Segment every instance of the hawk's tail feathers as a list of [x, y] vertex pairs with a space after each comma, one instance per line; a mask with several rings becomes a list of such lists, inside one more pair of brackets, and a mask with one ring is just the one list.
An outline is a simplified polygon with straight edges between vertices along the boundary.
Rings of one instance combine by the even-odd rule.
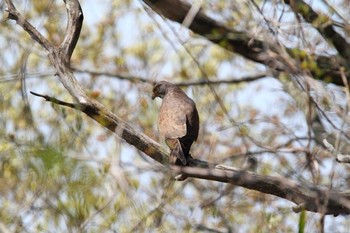
[[170, 156], [174, 158], [175, 162], [176, 160], [177, 157], [181, 162], [183, 165], [187, 165], [187, 160], [182, 149], [181, 145], [179, 140], [177, 140], [175, 147], [171, 150], [170, 155]]

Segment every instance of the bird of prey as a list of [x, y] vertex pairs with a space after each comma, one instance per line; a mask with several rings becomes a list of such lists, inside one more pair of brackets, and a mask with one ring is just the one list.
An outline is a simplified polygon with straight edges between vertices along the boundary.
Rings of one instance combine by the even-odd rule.
[[163, 99], [160, 109], [158, 124], [161, 137], [163, 137], [170, 150], [170, 160], [173, 164], [186, 166], [189, 163], [188, 158], [192, 156], [189, 153], [192, 143], [197, 140], [199, 128], [199, 116], [194, 101], [185, 94], [180, 88], [173, 84], [165, 81], [161, 81], [156, 83], [153, 89], [152, 99], [159, 97]]

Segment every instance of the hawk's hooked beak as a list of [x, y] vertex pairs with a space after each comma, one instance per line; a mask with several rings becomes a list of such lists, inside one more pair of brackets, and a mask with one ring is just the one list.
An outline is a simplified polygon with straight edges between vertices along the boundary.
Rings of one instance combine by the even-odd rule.
[[155, 94], [154, 92], [152, 95], [152, 100], [154, 100], [157, 96], [156, 92]]

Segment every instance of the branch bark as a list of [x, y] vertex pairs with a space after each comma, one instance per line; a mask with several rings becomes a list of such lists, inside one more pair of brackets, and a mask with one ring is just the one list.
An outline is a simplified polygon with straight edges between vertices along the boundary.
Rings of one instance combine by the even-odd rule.
[[[131, 126], [119, 118], [100, 103], [95, 100], [88, 97], [83, 89], [76, 79], [70, 67], [70, 58], [73, 52], [79, 37], [83, 19], [83, 14], [79, 2], [76, 0], [68, 0], [64, 1], [69, 15], [68, 20], [67, 29], [63, 41], [58, 48], [51, 43], [32, 26], [17, 10], [11, 0], [6, 0], [7, 10], [9, 13], [9, 18], [14, 20], [38, 43], [49, 52], [48, 57], [56, 70], [61, 82], [77, 103], [64, 106], [73, 107], [85, 113], [104, 127], [115, 133], [118, 133], [124, 140], [160, 163], [166, 164], [167, 160], [167, 155], [159, 144], [147, 136], [134, 130]], [[59, 100], [48, 96], [45, 96], [47, 100], [60, 104]]]
[[[31, 92], [33, 94], [53, 103], [76, 109], [77, 110], [83, 112], [102, 126], [110, 130], [141, 151], [153, 159], [168, 167], [168, 157], [161, 146], [144, 134], [136, 131], [128, 124], [119, 118], [111, 112], [104, 106], [95, 100], [88, 97], [76, 79], [70, 68], [70, 58], [78, 40], [82, 24], [83, 16], [78, 0], [65, 0], [69, 17], [67, 29], [64, 40], [59, 47], [55, 47], [45, 38], [25, 19], [20, 14], [16, 9], [10, 0], [6, 0], [9, 14], [9, 18], [15, 20], [36, 41], [45, 49], [49, 52], [48, 56], [53, 65], [56, 69], [61, 81], [68, 91], [76, 101], [75, 103], [68, 103], [49, 96]], [[174, 171], [179, 172], [188, 177], [191, 177], [221, 182], [230, 183], [250, 189], [284, 198], [293, 202], [299, 205], [303, 205], [307, 210], [317, 212], [336, 215], [341, 214], [350, 214], [350, 210], [349, 195], [326, 190], [312, 186], [299, 184], [289, 179], [281, 177], [262, 176], [254, 173], [222, 165], [216, 166], [200, 160], [192, 159], [190, 162], [190, 167], [171, 167]]]
[[261, 175], [251, 172], [234, 168], [230, 169], [226, 166], [221, 166], [219, 165], [214, 168], [184, 167], [172, 167], [177, 172], [179, 172], [188, 177], [192, 177], [201, 179], [217, 181], [232, 184], [261, 192], [267, 194], [271, 194], [288, 200], [298, 205], [302, 204], [306, 210], [316, 212], [335, 215], [344, 214], [350, 214], [350, 195], [347, 193], [344, 194], [330, 190], [321, 188], [311, 185], [304, 184], [302, 185], [295, 182], [293, 180], [282, 177], [276, 177]]
[[[309, 211], [335, 215], [343, 214], [350, 214], [350, 194], [346, 193], [344, 194], [323, 188], [320, 188], [310, 184], [299, 184], [290, 179], [282, 177], [277, 177], [261, 175], [245, 170], [224, 165], [210, 164], [205, 161], [194, 159], [190, 159], [189, 167], [170, 166], [175, 173], [181, 174], [181, 180], [189, 177], [228, 183], [264, 193], [280, 197], [295, 203], [297, 206], [302, 205], [305, 209]], [[41, 97], [50, 102], [75, 109], [83, 112], [93, 119], [97, 120], [103, 116], [96, 112], [88, 106], [81, 104], [68, 103], [49, 96], [31, 92], [34, 95]], [[168, 162], [167, 155], [161, 151], [161, 148], [154, 148], [152, 144], [148, 144], [148, 146], [144, 153], [165, 166], [169, 166]], [[116, 124], [112, 119], [108, 123], [104, 122], [99, 123], [115, 133]], [[135, 131], [135, 137], [144, 135]], [[149, 143], [146, 136], [144, 140]]]
[[78, 1], [64, 0], [66, 6], [68, 17], [68, 22], [63, 42], [61, 43], [60, 48], [63, 52], [63, 55], [67, 63], [69, 64], [70, 59], [73, 52], [78, 41], [80, 34], [82, 26], [83, 20], [83, 15], [81, 7]]
[[[298, 60], [302, 60], [302, 58], [298, 57], [301, 54], [307, 54], [307, 52], [296, 49], [290, 49], [274, 44], [254, 38], [250, 37], [247, 33], [230, 29], [204, 14], [203, 11], [199, 10], [189, 27], [195, 33], [204, 37], [229, 51], [237, 53], [245, 57], [258, 63], [264, 64], [272, 69], [279, 71], [283, 71], [292, 74], [297, 74], [302, 69], [299, 67], [293, 68], [280, 54], [281, 51], [287, 51], [288, 55]], [[345, 61], [336, 56], [318, 56], [314, 58], [317, 65], [320, 70], [314, 71], [311, 70], [311, 74], [317, 79], [327, 82], [331, 82], [337, 85], [344, 86], [339, 70], [340, 64], [346, 66]], [[175, 22], [182, 23], [191, 8], [191, 4], [178, 0], [143, 0], [147, 5], [151, 7], [154, 11]], [[346, 76], [350, 75], [349, 69], [346, 69]]]

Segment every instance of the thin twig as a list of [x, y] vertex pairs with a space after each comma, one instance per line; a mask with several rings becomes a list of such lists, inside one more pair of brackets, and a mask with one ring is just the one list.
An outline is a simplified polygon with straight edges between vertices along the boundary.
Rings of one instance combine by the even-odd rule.
[[44, 98], [45, 100], [56, 104], [69, 107], [75, 109], [81, 109], [81, 106], [83, 105], [71, 103], [59, 100], [59, 99], [46, 95], [39, 94], [35, 92], [31, 91], [30, 92], [31, 94], [36, 96]]

